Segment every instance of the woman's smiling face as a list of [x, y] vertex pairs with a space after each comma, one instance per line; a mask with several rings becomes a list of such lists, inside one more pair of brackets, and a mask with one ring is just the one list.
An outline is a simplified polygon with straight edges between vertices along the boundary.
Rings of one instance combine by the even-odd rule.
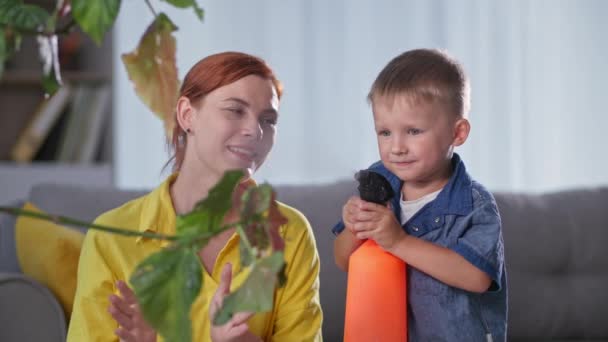
[[192, 134], [188, 135], [186, 159], [197, 164], [197, 168], [207, 175], [221, 178], [224, 172], [228, 170], [239, 169], [245, 171], [245, 176], [250, 177], [264, 162], [274, 143], [278, 116], [279, 98], [276, 90], [271, 80], [255, 75], [249, 75], [227, 85], [218, 88], [206, 95], [199, 104], [195, 104], [191, 127]]

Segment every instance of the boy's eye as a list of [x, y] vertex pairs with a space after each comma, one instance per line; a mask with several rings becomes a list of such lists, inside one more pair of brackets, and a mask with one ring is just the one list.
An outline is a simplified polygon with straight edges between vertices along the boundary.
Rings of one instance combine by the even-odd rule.
[[411, 128], [408, 130], [408, 134], [413, 135], [417, 135], [423, 132], [422, 131], [422, 130], [415, 128]]
[[378, 132], [378, 135], [381, 136], [386, 137], [390, 136], [390, 131], [386, 130], [382, 130]]

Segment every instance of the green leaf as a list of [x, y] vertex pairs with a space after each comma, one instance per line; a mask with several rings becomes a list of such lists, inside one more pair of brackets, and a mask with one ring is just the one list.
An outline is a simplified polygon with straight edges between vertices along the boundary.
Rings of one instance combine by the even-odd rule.
[[4, 71], [4, 67], [6, 62], [11, 56], [12, 54], [20, 48], [21, 40], [21, 35], [12, 28], [8, 27], [4, 27], [0, 26], [0, 79]]
[[202, 21], [204, 17], [204, 9], [200, 8], [196, 0], [162, 0], [176, 7], [181, 8], [193, 7], [194, 11], [198, 18]]
[[165, 122], [166, 129], [170, 132], [173, 121], [173, 115], [179, 91], [179, 82], [178, 78], [175, 53], [176, 47], [175, 39], [172, 33], [178, 29], [165, 14], [161, 13], [147, 29], [135, 50], [127, 54], [121, 55], [130, 79], [134, 84], [136, 92], [140, 98], [150, 109], [154, 113]]
[[153, 254], [138, 265], [130, 280], [146, 321], [160, 333], [166, 341], [179, 341], [190, 342], [192, 338], [192, 327], [190, 319], [190, 312], [192, 304], [198, 295], [202, 286], [202, 267], [195, 249], [174, 244], [167, 248]]
[[242, 267], [246, 267], [250, 266], [253, 262], [254, 258], [254, 254], [250, 245], [241, 239], [239, 243], [239, 248], [240, 260]]
[[98, 45], [100, 45], [106, 32], [110, 30], [116, 18], [120, 8], [121, 0], [71, 0], [72, 14], [75, 20], [80, 26], [84, 32], [88, 34]]
[[196, 1], [192, 0], [162, 0], [176, 7], [181, 8], [186, 8], [194, 5]]
[[222, 225], [225, 216], [232, 206], [232, 193], [244, 174], [242, 170], [235, 170], [231, 171], [227, 171], [222, 178], [209, 192], [208, 197], [199, 202], [191, 212], [187, 214], [176, 217], [176, 231], [178, 235], [190, 237], [199, 235], [210, 236], [217, 232]]
[[225, 298], [222, 306], [213, 319], [213, 324], [218, 325], [222, 325], [229, 321], [234, 314], [240, 312], [265, 312], [271, 310], [273, 305], [274, 291], [278, 280], [277, 273], [283, 268], [284, 262], [283, 252], [276, 252], [254, 264], [252, 270], [242, 286]]
[[45, 28], [50, 15], [47, 11], [40, 7], [35, 5], [24, 5], [21, 0], [0, 0], [0, 25], [11, 27], [22, 30], [41, 31]]
[[60, 81], [59, 79], [58, 81], [57, 75], [53, 70], [51, 73], [47, 75], [43, 75], [42, 80], [42, 86], [45, 92], [46, 97], [54, 95], [59, 89], [62, 85]]
[[197, 5], [195, 5], [194, 8], [195, 13], [201, 22], [202, 21], [204, 20], [204, 10]]

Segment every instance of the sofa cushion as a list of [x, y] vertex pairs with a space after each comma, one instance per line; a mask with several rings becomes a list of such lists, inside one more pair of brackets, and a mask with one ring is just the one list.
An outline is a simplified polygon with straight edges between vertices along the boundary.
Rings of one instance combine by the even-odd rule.
[[608, 188], [582, 189], [542, 194], [499, 193], [495, 195], [502, 219], [509, 294], [509, 334], [511, 340], [549, 338], [561, 339], [574, 338], [608, 338], [608, 326], [605, 321], [608, 316], [608, 226]]
[[[56, 295], [64, 310], [66, 317], [70, 317], [76, 286], [76, 280], [79, 256], [84, 236], [80, 231], [63, 227], [52, 222], [21, 215], [16, 222], [15, 236], [17, 255], [23, 273], [27, 275], [46, 286]], [[26, 203], [23, 209], [37, 212], [41, 211], [30, 203]]]

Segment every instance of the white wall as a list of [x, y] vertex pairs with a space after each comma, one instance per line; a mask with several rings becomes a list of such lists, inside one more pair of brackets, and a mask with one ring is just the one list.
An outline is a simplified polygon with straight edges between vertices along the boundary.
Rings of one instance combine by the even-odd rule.
[[[603, 20], [608, 10], [608, 2], [600, 0], [434, 1], [373, 1], [321, 0], [293, 1], [263, 0], [216, 0], [201, 3], [206, 11], [205, 23], [200, 23], [190, 10], [168, 10], [169, 15], [179, 27], [177, 34], [177, 55], [180, 78], [199, 59], [209, 54], [226, 50], [239, 50], [257, 55], [267, 60], [285, 84], [286, 92], [281, 107], [278, 141], [270, 157], [255, 178], [275, 183], [325, 182], [347, 177], [377, 159], [371, 114], [364, 97], [376, 74], [395, 55], [408, 49], [420, 47], [446, 48], [464, 64], [472, 79], [472, 135], [460, 151], [472, 175], [493, 190], [518, 190], [541, 191], [608, 183], [608, 160], [605, 156], [604, 134], [608, 128], [608, 117], [605, 110], [604, 80], [608, 79], [608, 45], [605, 38], [608, 26]], [[125, 188], [152, 187], [162, 181], [161, 169], [167, 159], [161, 123], [141, 103], [131, 88], [118, 54], [132, 50], [152, 17], [142, 1], [124, 1], [115, 31], [115, 177], [118, 186]]]

